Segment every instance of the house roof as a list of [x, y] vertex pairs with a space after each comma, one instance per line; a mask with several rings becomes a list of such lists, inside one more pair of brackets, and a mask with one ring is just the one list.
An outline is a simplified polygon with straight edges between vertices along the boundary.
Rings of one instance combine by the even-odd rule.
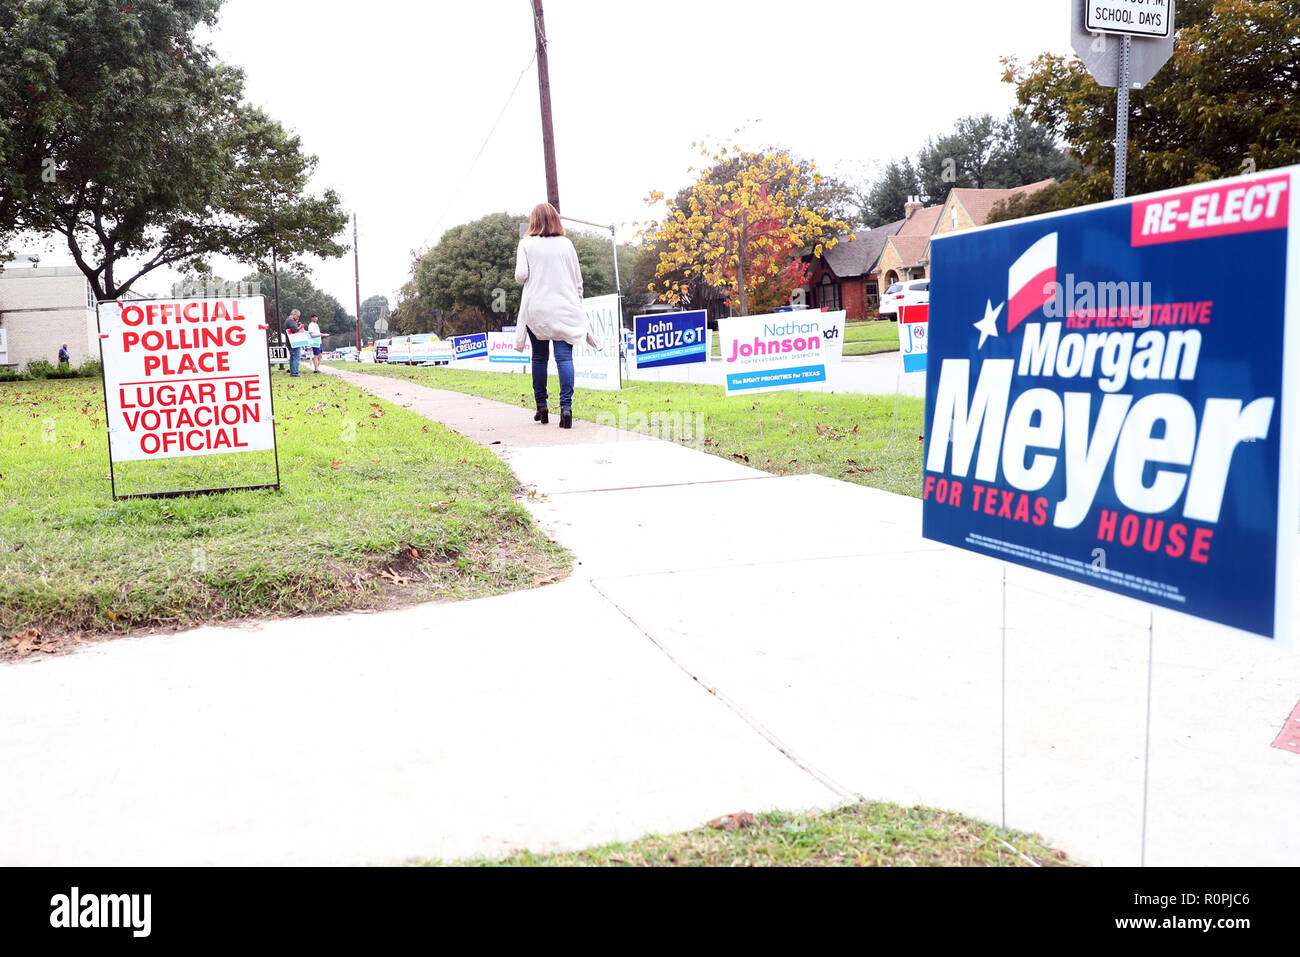
[[901, 260], [904, 267], [914, 266], [919, 264], [929, 244], [930, 237], [926, 235], [917, 235], [905, 236], [900, 234], [895, 236], [891, 240]]
[[950, 192], [959, 201], [977, 226], [985, 225], [994, 206], [1000, 202], [1018, 194], [1030, 195], [1056, 182], [1050, 178], [1038, 182], [1011, 189], [993, 189], [955, 188]]
[[944, 205], [940, 204], [918, 210], [909, 218], [905, 220], [898, 232], [897, 236], [930, 235], [933, 231], [939, 220]]
[[854, 243], [843, 239], [823, 254], [824, 260], [837, 277], [845, 278], [870, 274], [877, 264], [889, 238], [897, 233], [904, 221], [900, 220], [871, 230], [857, 232]]

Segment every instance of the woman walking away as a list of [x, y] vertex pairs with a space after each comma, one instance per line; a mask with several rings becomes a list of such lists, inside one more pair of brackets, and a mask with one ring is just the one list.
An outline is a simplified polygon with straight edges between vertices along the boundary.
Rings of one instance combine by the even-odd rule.
[[547, 202], [534, 207], [526, 236], [521, 239], [517, 255], [516, 280], [524, 285], [514, 347], [522, 353], [527, 341], [531, 341], [533, 386], [537, 409], [533, 420], [548, 424], [547, 372], [552, 342], [560, 384], [560, 428], [571, 428], [574, 385], [573, 347], [585, 341], [593, 347], [599, 345], [590, 332], [582, 302], [583, 284], [578, 258], [573, 244], [564, 234], [558, 211]]

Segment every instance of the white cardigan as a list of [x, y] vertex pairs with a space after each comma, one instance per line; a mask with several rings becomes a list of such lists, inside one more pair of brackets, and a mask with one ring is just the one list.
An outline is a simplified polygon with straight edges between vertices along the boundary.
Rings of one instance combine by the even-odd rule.
[[538, 339], [567, 342], [572, 345], [579, 345], [588, 335], [589, 327], [582, 301], [583, 283], [578, 258], [572, 242], [566, 237], [524, 236], [517, 251], [516, 280], [524, 285], [516, 333], [516, 348], [522, 350], [528, 341], [527, 330], [531, 330]]

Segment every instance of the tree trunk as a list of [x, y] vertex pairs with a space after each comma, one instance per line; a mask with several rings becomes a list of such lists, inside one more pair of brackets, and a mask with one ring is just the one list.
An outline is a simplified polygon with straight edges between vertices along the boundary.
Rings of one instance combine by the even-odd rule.
[[737, 280], [740, 312], [740, 316], [748, 316], [747, 296], [745, 286], [745, 262], [747, 223], [747, 212], [742, 211], [740, 221], [740, 230], [737, 245], [738, 262], [737, 267]]

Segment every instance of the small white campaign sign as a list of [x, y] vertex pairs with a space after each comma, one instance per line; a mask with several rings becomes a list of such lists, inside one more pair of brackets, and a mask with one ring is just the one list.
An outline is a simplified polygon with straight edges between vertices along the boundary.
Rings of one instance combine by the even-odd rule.
[[98, 313], [110, 447], [114, 461], [148, 460], [274, 449], [274, 437], [265, 314], [262, 296], [223, 299], [127, 300], [100, 303]]
[[719, 329], [726, 395], [793, 390], [826, 383], [826, 349], [821, 315], [786, 312], [756, 316], [719, 318]]
[[597, 390], [616, 391], [621, 389], [619, 349], [621, 339], [620, 324], [620, 299], [616, 294], [583, 299], [583, 304], [591, 333], [598, 343], [596, 349], [584, 342], [573, 347], [575, 386]]
[[1090, 32], [1106, 34], [1164, 38], [1170, 35], [1174, 19], [1173, 0], [1086, 0], [1085, 27]]

